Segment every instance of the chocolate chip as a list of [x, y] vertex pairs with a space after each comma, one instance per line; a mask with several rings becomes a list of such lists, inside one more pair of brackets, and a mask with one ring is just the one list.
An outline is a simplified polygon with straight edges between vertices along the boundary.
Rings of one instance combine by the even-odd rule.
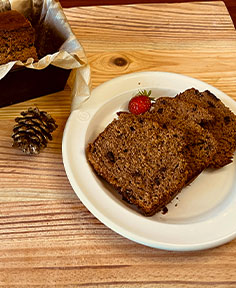
[[213, 108], [217, 108], [216, 107], [211, 101], [207, 101], [207, 102], [209, 106], [209, 107]]
[[179, 167], [179, 163], [178, 165], [177, 163], [174, 169], [177, 169]]
[[165, 167], [161, 167], [160, 170], [161, 174], [162, 173], [166, 172], [167, 168]]
[[143, 119], [141, 118], [138, 119], [139, 123], [143, 124], [141, 123], [143, 123]]
[[162, 126], [163, 129], [167, 129], [167, 126], [165, 122]]
[[199, 124], [202, 128], [205, 128], [207, 126], [207, 122], [204, 120], [202, 118]]
[[224, 119], [224, 121], [226, 125], [229, 124], [231, 120], [229, 116], [225, 116]]
[[135, 128], [131, 126], [130, 129], [131, 131], [135, 131]]
[[157, 111], [157, 113], [162, 114], [163, 112], [163, 108], [159, 108]]
[[110, 162], [115, 163], [115, 158], [113, 152], [109, 151], [107, 153], [107, 158], [108, 158]]
[[158, 185], [160, 185], [159, 177], [155, 177], [154, 181], [156, 185], [160, 186]]
[[166, 207], [165, 206], [162, 210], [162, 214], [164, 215], [168, 212], [168, 208]]
[[135, 171], [132, 175], [134, 177], [138, 177], [142, 176], [140, 172], [139, 171]]

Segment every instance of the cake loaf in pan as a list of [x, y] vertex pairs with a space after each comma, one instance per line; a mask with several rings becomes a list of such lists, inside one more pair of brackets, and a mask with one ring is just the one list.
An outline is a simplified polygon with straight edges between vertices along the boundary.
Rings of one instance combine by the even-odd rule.
[[[35, 1], [28, 1], [32, 10], [29, 20], [22, 14], [18, 11], [12, 10], [0, 12], [0, 56], [1, 74], [0, 85], [1, 96], [0, 101], [0, 108], [32, 99], [63, 90], [66, 84], [71, 71], [73, 69], [72, 65], [68, 64], [66, 58], [64, 64], [67, 68], [58, 67], [53, 64], [51, 59], [49, 65], [37, 61], [50, 54], [51, 55], [55, 53], [60, 52], [60, 48], [72, 34], [68, 35], [63, 23], [67, 20], [62, 21], [55, 27], [53, 21], [51, 21], [51, 14], [50, 9], [55, 9], [54, 12], [58, 13], [60, 19], [62, 11], [60, 7], [55, 8], [50, 8], [46, 11], [42, 11], [40, 7], [36, 7]], [[23, 66], [16, 64], [8, 71], [4, 66], [13, 61], [19, 61], [23, 62]], [[28, 65], [27, 59], [33, 59], [33, 65]], [[35, 16], [42, 15], [42, 19]], [[63, 37], [59, 35], [58, 31], [60, 31]], [[50, 51], [48, 51], [47, 46], [50, 46]], [[41, 28], [46, 27], [47, 31]], [[68, 51], [68, 47], [65, 47], [66, 51]], [[50, 34], [45, 32], [50, 31]], [[35, 14], [36, 8], [38, 9]], [[38, 63], [40, 67], [37, 67]]]
[[36, 49], [34, 46], [35, 37], [35, 33], [34, 29], [29, 21], [20, 13], [14, 10], [8, 10], [10, 11], [1, 12], [0, 15], [0, 64], [4, 64], [15, 60], [19, 60], [23, 62], [29, 58], [33, 58], [36, 62], [38, 59]]

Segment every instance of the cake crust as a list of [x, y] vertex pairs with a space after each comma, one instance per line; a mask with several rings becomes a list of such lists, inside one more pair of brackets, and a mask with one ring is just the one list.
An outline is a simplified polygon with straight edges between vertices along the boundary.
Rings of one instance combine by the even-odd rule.
[[21, 28], [27, 28], [32, 27], [29, 21], [20, 13], [14, 10], [8, 10], [10, 11], [1, 12], [0, 15], [0, 31], [8, 31], [17, 30]]

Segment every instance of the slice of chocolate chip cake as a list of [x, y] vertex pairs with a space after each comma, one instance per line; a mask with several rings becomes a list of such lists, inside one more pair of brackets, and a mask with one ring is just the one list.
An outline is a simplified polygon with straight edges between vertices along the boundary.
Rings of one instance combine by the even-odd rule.
[[172, 127], [167, 129], [163, 128], [154, 120], [150, 118], [141, 117], [128, 113], [121, 113], [118, 119], [113, 120], [95, 140], [94, 142], [89, 144], [87, 150], [87, 157], [95, 172], [116, 188], [126, 201], [137, 206], [144, 215], [150, 216], [161, 210], [166, 205], [182, 190], [188, 180], [190, 167], [184, 152], [186, 145], [184, 133], [177, 128]]

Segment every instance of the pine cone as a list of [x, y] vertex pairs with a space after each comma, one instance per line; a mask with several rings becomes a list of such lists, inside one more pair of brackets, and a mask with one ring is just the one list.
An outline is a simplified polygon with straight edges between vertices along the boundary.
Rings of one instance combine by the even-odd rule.
[[28, 111], [21, 112], [22, 117], [18, 117], [14, 120], [18, 123], [14, 126], [12, 135], [13, 141], [13, 147], [17, 147], [21, 149], [24, 153], [29, 154], [39, 154], [41, 150], [47, 146], [48, 141], [52, 139], [51, 133], [58, 127], [54, 120], [47, 112], [41, 111], [37, 108], [29, 108]]

